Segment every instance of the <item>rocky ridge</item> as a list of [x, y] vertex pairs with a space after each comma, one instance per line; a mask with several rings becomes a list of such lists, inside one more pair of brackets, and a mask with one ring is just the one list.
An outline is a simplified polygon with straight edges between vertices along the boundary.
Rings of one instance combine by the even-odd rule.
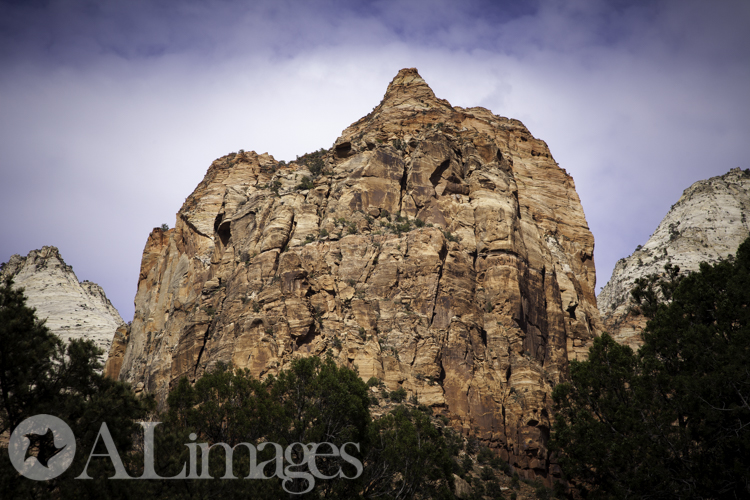
[[700, 262], [716, 263], [719, 259], [733, 257], [740, 243], [748, 237], [750, 229], [750, 171], [735, 168], [725, 174], [696, 182], [684, 191], [681, 197], [671, 208], [647, 242], [628, 257], [618, 261], [609, 281], [601, 291], [597, 298], [605, 330], [619, 342], [637, 349], [642, 344], [640, 333], [646, 323], [646, 318], [631, 312], [630, 290], [634, 287], [636, 279], [655, 273], [663, 275], [665, 263], [669, 262], [680, 267], [681, 273], [698, 270]]
[[46, 325], [51, 332], [61, 337], [65, 341], [81, 338], [91, 340], [104, 352], [99, 360], [103, 365], [106, 360], [115, 331], [126, 326], [118, 312], [107, 298], [102, 288], [95, 283], [88, 281], [79, 282], [71, 266], [65, 263], [57, 248], [53, 246], [45, 246], [39, 250], [32, 250], [27, 256], [13, 255], [3, 266], [0, 278], [12, 277], [15, 287], [23, 287], [27, 298], [27, 305], [36, 309], [37, 318], [46, 319]]
[[180, 376], [193, 380], [220, 361], [263, 377], [277, 372], [297, 356], [330, 355], [343, 364], [357, 368], [362, 378], [379, 377], [390, 391], [403, 387], [411, 398], [442, 413], [457, 430], [479, 437], [525, 476], [548, 478], [561, 472], [547, 449], [552, 387], [567, 376], [568, 359], [582, 359], [600, 326], [595, 296], [594, 243], [571, 177], [555, 163], [545, 142], [533, 137], [520, 121], [498, 116], [483, 108], [458, 108], [436, 97], [415, 69], [404, 69], [391, 82], [381, 103], [368, 115], [347, 128], [330, 149], [312, 153], [287, 164], [265, 154], [239, 151], [214, 161], [203, 180], [180, 208], [173, 230], [153, 229], [144, 247], [132, 328], [117, 334], [106, 370], [156, 395], [161, 404]]

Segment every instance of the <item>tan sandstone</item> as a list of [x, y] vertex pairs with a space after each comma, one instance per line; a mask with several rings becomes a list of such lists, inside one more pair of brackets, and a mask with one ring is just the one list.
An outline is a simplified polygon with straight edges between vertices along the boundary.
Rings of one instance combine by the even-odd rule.
[[248, 369], [258, 378], [277, 372], [298, 356], [331, 355], [342, 364], [357, 368], [362, 378], [379, 377], [391, 391], [403, 386], [409, 395], [449, 417], [454, 427], [479, 437], [528, 477], [547, 477], [560, 471], [547, 449], [552, 387], [567, 376], [568, 359], [582, 359], [600, 328], [595, 295], [594, 243], [571, 177], [555, 163], [545, 142], [533, 137], [521, 122], [492, 114], [484, 108], [456, 108], [435, 95], [415, 69], [403, 69], [390, 84], [382, 101], [370, 114], [348, 127], [329, 150], [321, 152], [323, 170], [318, 176], [311, 155], [285, 165], [267, 154], [239, 152], [216, 160], [180, 210], [174, 230], [153, 229], [144, 249], [132, 327], [116, 339], [110, 361], [121, 365], [120, 378], [145, 387], [163, 403], [170, 388], [183, 376], [193, 380], [220, 361]]

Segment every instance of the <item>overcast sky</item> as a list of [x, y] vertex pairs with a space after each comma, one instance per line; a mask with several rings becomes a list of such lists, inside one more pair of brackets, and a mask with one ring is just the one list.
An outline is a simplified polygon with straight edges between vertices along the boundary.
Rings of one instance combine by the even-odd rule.
[[158, 1], [0, 0], [0, 261], [46, 245], [56, 245], [78, 276], [100, 284], [126, 321], [131, 319], [142, 251], [150, 230], [162, 223], [175, 225], [175, 214], [215, 158], [240, 149], [268, 152], [278, 160], [289, 160], [308, 151], [330, 147], [343, 130], [378, 104], [390, 80], [403, 67], [416, 67], [435, 92], [455, 106], [484, 106], [499, 115], [521, 119], [535, 137], [546, 140], [556, 161], [573, 176], [596, 244], [597, 291], [607, 282], [616, 261], [644, 243], [682, 191], [695, 181], [724, 173], [733, 167], [750, 168], [747, 152], [750, 135], [750, 2], [746, 0], [606, 1], [573, 0], [505, 1], [260, 1], [204, 0]]

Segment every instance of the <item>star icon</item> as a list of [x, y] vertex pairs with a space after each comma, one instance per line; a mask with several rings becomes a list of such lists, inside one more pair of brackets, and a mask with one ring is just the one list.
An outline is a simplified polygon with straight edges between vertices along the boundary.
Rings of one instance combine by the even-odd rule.
[[48, 428], [47, 432], [44, 434], [29, 433], [24, 436], [30, 440], [30, 444], [27, 450], [24, 459], [26, 459], [30, 456], [35, 456], [41, 465], [48, 468], [48, 461], [61, 452], [67, 445], [58, 448], [54, 443], [54, 436], [52, 430]]

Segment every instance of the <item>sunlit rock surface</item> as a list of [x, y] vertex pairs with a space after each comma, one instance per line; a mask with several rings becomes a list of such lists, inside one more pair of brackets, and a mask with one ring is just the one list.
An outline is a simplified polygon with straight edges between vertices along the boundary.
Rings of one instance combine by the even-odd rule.
[[219, 361], [250, 370], [257, 377], [278, 372], [297, 356], [331, 355], [344, 365], [357, 368], [362, 378], [379, 377], [391, 391], [403, 386], [408, 395], [446, 415], [457, 429], [475, 434], [529, 477], [560, 473], [547, 452], [552, 387], [566, 377], [569, 359], [583, 358], [600, 327], [595, 295], [594, 242], [571, 177], [555, 163], [545, 142], [533, 137], [520, 121], [498, 116], [483, 108], [457, 108], [436, 97], [415, 69], [404, 69], [393, 79], [381, 103], [368, 115], [348, 127], [329, 150], [284, 165], [268, 155], [242, 152], [217, 159], [178, 213], [174, 230], [153, 229], [144, 249], [132, 328], [117, 338], [109, 364], [120, 378], [145, 387], [163, 403], [170, 389], [182, 376], [194, 380]]
[[3, 267], [0, 279], [11, 276], [16, 287], [23, 287], [28, 306], [35, 308], [37, 317], [46, 320], [46, 326], [65, 341], [81, 338], [92, 340], [104, 352], [99, 360], [104, 365], [116, 330], [125, 326], [123, 320], [107, 298], [102, 288], [95, 283], [87, 281], [79, 282], [71, 266], [65, 263], [57, 248], [53, 246], [45, 246], [41, 249], [32, 251], [25, 257], [13, 255]]
[[733, 257], [739, 246], [750, 234], [750, 171], [734, 168], [726, 174], [697, 182], [684, 191], [680, 199], [674, 204], [646, 243], [631, 255], [618, 261], [610, 279], [598, 296], [598, 303], [605, 329], [619, 342], [637, 349], [642, 343], [640, 334], [646, 323], [646, 318], [631, 311], [630, 291], [635, 285], [635, 280], [653, 273], [664, 274], [664, 264], [669, 262], [680, 267], [682, 273], [698, 270], [700, 262], [714, 263], [721, 259]]

